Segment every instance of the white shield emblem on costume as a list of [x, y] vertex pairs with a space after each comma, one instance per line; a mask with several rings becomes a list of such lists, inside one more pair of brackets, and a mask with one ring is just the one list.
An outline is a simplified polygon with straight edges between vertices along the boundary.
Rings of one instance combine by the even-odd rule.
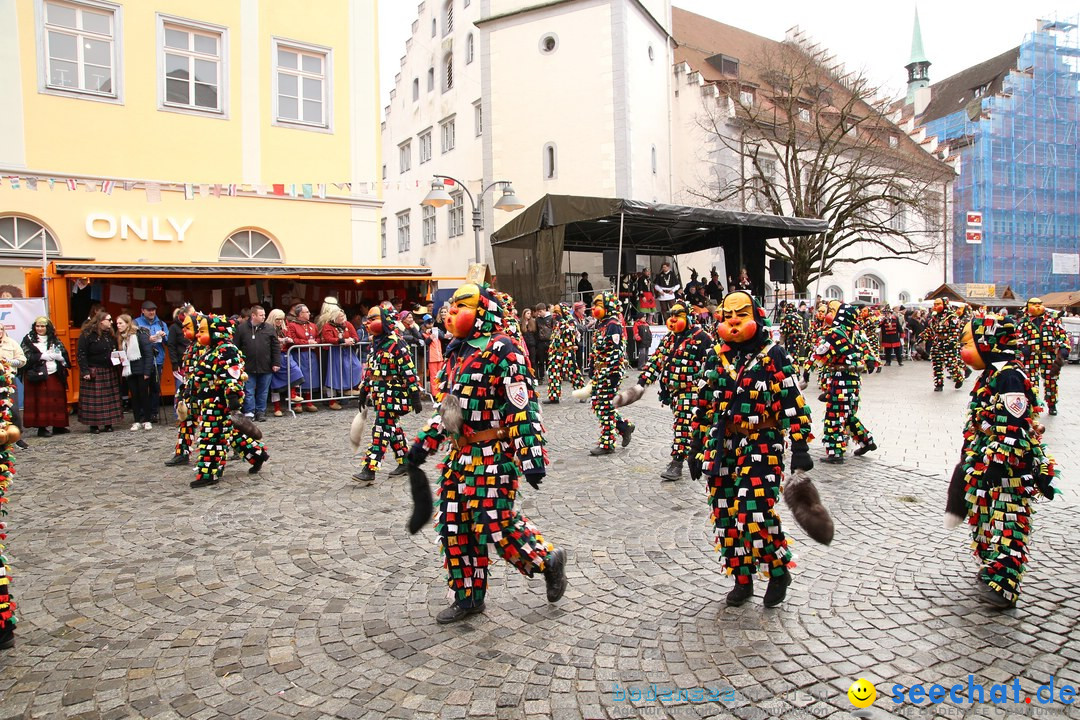
[[611, 337], [613, 342], [617, 344], [621, 342], [621, 335], [616, 333], [610, 336]]
[[1024, 393], [1005, 393], [1002, 397], [1006, 408], [1012, 416], [1019, 418], [1023, 416], [1028, 407], [1028, 399]]
[[815, 354], [822, 355], [826, 353], [829, 349], [829, 345], [827, 341], [822, 341], [815, 347]]
[[526, 384], [522, 382], [508, 384], [507, 391], [507, 397], [511, 404], [520, 409], [524, 409], [528, 403], [528, 392]]
[[241, 368], [237, 365], [229, 366], [228, 371], [229, 375], [235, 379], [239, 379], [242, 373]]

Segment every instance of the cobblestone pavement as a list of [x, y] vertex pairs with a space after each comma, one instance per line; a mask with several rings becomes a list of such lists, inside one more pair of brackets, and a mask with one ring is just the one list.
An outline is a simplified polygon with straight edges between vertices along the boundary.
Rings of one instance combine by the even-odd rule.
[[[702, 482], [659, 483], [658, 475], [668, 460], [670, 417], [651, 393], [625, 413], [640, 427], [630, 447], [604, 459], [586, 456], [598, 433], [586, 406], [571, 401], [545, 409], [554, 466], [539, 493], [526, 487], [521, 505], [548, 538], [570, 550], [569, 589], [561, 603], [547, 604], [542, 579], [528, 580], [502, 562], [494, 563], [486, 613], [446, 628], [433, 620], [448, 599], [433, 530], [406, 535], [407, 488], [381, 474], [371, 490], [354, 486], [346, 438], [350, 411], [272, 420], [264, 426], [272, 458], [258, 477], [231, 463], [222, 485], [190, 491], [191, 470], [164, 468], [173, 441], [172, 430], [30, 439], [34, 449], [21, 453], [12, 504], [10, 547], [20, 619], [17, 649], [0, 654], [0, 717], [281, 718], [654, 718], [850, 717], [846, 689], [859, 676], [878, 684], [874, 717], [960, 717], [995, 708], [965, 704], [898, 708], [888, 699], [893, 685], [1007, 682], [1019, 677], [1022, 701], [1053, 675], [1057, 684], [1080, 685], [1080, 629], [1077, 438], [1080, 368], [1065, 369], [1062, 415], [1047, 419], [1047, 437], [1065, 472], [1066, 497], [1040, 504], [1024, 595], [1019, 609], [995, 613], [976, 602], [964, 530], [942, 530], [944, 479], [957, 453], [965, 391], [931, 392], [929, 364], [910, 363], [866, 379], [862, 415], [878, 439], [879, 451], [837, 467], [821, 465], [813, 474], [838, 526], [832, 546], [817, 546], [789, 521], [799, 567], [785, 605], [765, 611], [759, 598], [736, 610], [722, 604], [731, 583], [717, 569]], [[649, 685], [665, 688], [734, 688], [724, 699], [652, 700]], [[1080, 717], [1070, 706], [1012, 704], [992, 717]]]

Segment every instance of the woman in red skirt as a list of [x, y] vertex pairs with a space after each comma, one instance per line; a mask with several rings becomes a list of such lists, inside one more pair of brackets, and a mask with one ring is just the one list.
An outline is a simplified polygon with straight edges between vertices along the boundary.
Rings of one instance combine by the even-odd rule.
[[26, 363], [22, 369], [24, 385], [24, 427], [37, 427], [39, 436], [45, 437], [68, 432], [67, 375], [70, 364], [68, 352], [56, 334], [54, 326], [46, 316], [35, 318], [33, 329], [22, 339], [21, 346], [26, 358]]
[[116, 336], [111, 323], [111, 315], [100, 309], [83, 324], [77, 347], [77, 360], [81, 375], [79, 405], [79, 422], [90, 426], [90, 433], [97, 434], [101, 425], [105, 432], [113, 432], [113, 425], [123, 421], [123, 413], [117, 366], [112, 363], [112, 354], [117, 348]]

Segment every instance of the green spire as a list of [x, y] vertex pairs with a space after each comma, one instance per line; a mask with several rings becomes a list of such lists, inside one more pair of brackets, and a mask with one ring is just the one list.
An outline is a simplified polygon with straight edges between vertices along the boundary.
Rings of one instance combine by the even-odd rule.
[[916, 5], [915, 12], [911, 51], [910, 64], [927, 62], [921, 35], [921, 30], [917, 6]]

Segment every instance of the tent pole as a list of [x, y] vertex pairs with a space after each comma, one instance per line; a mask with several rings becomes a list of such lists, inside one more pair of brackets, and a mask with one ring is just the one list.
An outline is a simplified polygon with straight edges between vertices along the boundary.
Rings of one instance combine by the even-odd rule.
[[825, 247], [825, 237], [823, 237], [827, 232], [822, 236], [822, 247], [819, 266], [819, 274], [815, 284], [815, 306], [816, 304], [816, 296], [820, 295], [820, 287], [824, 265]]
[[616, 298], [618, 298], [621, 288], [621, 269], [623, 253], [624, 211], [620, 215], [619, 240], [617, 266], [617, 275], [615, 289]]

